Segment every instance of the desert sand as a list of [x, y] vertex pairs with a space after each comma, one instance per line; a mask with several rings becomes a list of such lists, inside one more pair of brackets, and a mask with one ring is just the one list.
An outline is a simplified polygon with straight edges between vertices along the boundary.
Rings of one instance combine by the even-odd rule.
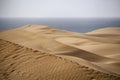
[[27, 25], [22, 27], [14, 29], [4, 31], [0, 32], [0, 80], [120, 80], [120, 28], [118, 27], [112, 27], [104, 28], [96, 30], [86, 33], [80, 33], [67, 31], [63, 30], [59, 30], [48, 26], [38, 25]]

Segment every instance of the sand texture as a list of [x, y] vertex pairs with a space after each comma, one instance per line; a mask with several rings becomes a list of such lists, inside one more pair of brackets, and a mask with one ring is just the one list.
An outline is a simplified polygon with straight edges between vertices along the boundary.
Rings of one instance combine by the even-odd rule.
[[104, 28], [92, 31], [93, 32], [84, 33], [80, 33], [67, 31], [63, 30], [59, 30], [51, 27], [39, 25], [27, 25], [20, 28], [9, 30], [4, 31], [0, 32], [0, 80], [120, 80], [120, 28], [118, 27], [114, 27]]

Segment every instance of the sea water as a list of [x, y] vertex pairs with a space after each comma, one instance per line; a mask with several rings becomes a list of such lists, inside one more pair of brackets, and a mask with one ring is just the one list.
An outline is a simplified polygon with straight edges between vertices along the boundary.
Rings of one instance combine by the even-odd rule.
[[107, 27], [120, 27], [120, 18], [0, 18], [0, 30], [6, 30], [20, 27], [26, 25], [46, 25], [50, 26], [54, 28], [66, 30], [77, 32], [87, 32], [97, 29]]

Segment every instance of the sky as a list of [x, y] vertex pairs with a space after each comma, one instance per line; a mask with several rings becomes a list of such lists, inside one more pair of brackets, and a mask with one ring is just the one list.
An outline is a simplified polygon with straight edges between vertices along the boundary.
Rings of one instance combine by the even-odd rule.
[[86, 18], [91, 17], [98, 18], [110, 17], [114, 18], [115, 17], [120, 18], [120, 0], [0, 0], [0, 17], [38, 17], [36, 18], [41, 17], [50, 17], [54, 18], [59, 17], [69, 17], [67, 18], [75, 17], [79, 17]]

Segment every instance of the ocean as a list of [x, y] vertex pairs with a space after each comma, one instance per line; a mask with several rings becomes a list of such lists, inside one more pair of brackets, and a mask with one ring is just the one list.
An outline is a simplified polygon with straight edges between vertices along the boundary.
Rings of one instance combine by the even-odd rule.
[[0, 18], [0, 31], [2, 30], [6, 30], [20, 27], [26, 25], [46, 25], [50, 26], [54, 28], [66, 30], [77, 32], [81, 32], [82, 33], [91, 31], [97, 29], [107, 27], [120, 27], [120, 18]]

